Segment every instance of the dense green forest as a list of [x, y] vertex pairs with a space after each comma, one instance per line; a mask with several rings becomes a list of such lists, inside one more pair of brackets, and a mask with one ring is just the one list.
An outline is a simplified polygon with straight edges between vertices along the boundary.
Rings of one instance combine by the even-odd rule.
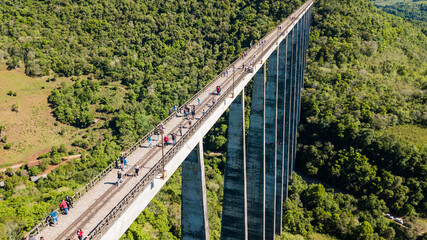
[[[62, 198], [82, 186], [159, 121], [168, 115], [168, 109], [175, 104], [181, 104], [217, 74], [242, 51], [303, 3], [297, 0], [235, 1], [194, 1], [71, 0], [19, 1], [5, 0], [0, 2], [0, 58], [10, 69], [23, 67], [29, 76], [73, 76], [73, 83], [54, 90], [48, 99], [57, 120], [86, 130], [97, 117], [105, 120], [98, 130], [104, 134], [87, 133], [73, 145], [83, 148], [82, 158], [57, 167], [45, 180], [34, 183], [28, 181], [28, 174], [35, 175], [48, 166], [58, 164], [66, 153], [63, 147], [53, 147], [51, 152], [42, 156], [42, 164], [38, 167], [23, 167], [15, 172], [8, 170], [4, 176], [6, 187], [0, 190], [0, 239], [14, 238], [36, 224]], [[335, 0], [318, 0], [314, 6], [306, 77], [302, 100], [302, 111], [297, 158], [297, 170], [344, 190], [347, 194], [327, 190], [321, 185], [307, 184], [295, 175], [284, 210], [285, 233], [279, 239], [310, 238], [310, 233], [322, 233], [341, 239], [414, 239], [418, 237], [412, 218], [427, 217], [427, 142], [402, 139], [389, 130], [404, 126], [425, 134], [427, 121], [426, 89], [427, 85], [427, 33], [420, 27], [383, 12], [366, 0], [339, 1]], [[178, 239], [180, 235], [180, 172], [177, 172], [125, 234], [122, 239]], [[219, 239], [227, 125], [226, 113], [205, 138], [206, 149], [217, 154], [206, 154], [206, 169], [209, 209], [209, 222], [212, 239]], [[407, 228], [403, 228], [381, 216], [383, 211], [404, 217]], [[246, 105], [250, 114], [250, 86]]]
[[391, 14], [402, 17], [402, 18], [415, 20], [427, 22], [427, 2], [423, 2], [421, 3], [415, 3], [411, 4], [407, 3], [397, 3], [392, 5], [382, 6], [378, 6], [380, 9]]

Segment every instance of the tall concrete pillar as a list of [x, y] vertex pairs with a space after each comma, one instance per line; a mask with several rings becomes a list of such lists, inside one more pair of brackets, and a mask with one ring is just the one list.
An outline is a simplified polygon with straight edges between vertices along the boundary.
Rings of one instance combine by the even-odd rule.
[[291, 92], [291, 115], [290, 124], [291, 122], [290, 130], [291, 134], [290, 139], [291, 142], [290, 147], [290, 166], [289, 171], [290, 169], [289, 175], [292, 179], [292, 173], [294, 170], [295, 149], [296, 119], [296, 106], [297, 88], [298, 76], [297, 72], [298, 68], [297, 69], [298, 53], [298, 39], [299, 35], [300, 23], [298, 22], [293, 30], [292, 50], [291, 77], [291, 85], [292, 83]]
[[265, 186], [265, 240], [273, 240], [275, 236], [276, 189], [276, 146], [277, 124], [277, 89], [278, 85], [277, 64], [278, 51], [276, 50], [270, 55], [268, 65], [266, 86], [265, 105], [265, 177], [266, 181]]
[[181, 239], [186, 240], [203, 240], [201, 239], [210, 240], [209, 236], [208, 217], [207, 208], [206, 187], [204, 169], [203, 146], [201, 141], [194, 150], [189, 154], [187, 158], [182, 164], [182, 192], [181, 219]]
[[279, 236], [282, 232], [282, 212], [283, 200], [284, 168], [284, 137], [285, 127], [284, 129], [285, 121], [285, 104], [286, 72], [286, 59], [287, 53], [286, 44], [286, 40], [283, 40], [279, 46], [279, 60], [277, 63], [278, 76], [277, 103], [277, 148], [276, 183], [276, 205], [275, 228], [276, 228], [275, 233]]
[[301, 92], [303, 77], [303, 59], [304, 45], [303, 41], [304, 25], [304, 18], [301, 18], [298, 23], [298, 27], [297, 50], [297, 56], [295, 64], [296, 66], [296, 76], [295, 74], [296, 81], [295, 104], [295, 110], [294, 129], [294, 133], [293, 140], [294, 138], [293, 149], [293, 165], [292, 163], [293, 169], [291, 170], [295, 171], [296, 159], [297, 136], [300, 114], [300, 108]]
[[248, 239], [253, 240], [263, 240], [265, 231], [264, 219], [265, 209], [265, 153], [265, 123], [264, 119], [265, 103], [265, 72], [266, 68], [264, 63], [263, 67], [256, 73], [254, 77], [252, 99], [250, 117], [250, 122], [248, 135], [247, 152], [247, 189], [248, 211]]
[[221, 233], [221, 239], [248, 240], [247, 219], [246, 169], [245, 131], [244, 98], [244, 89], [241, 94], [234, 101], [230, 106], [229, 116], [228, 135], [226, 162], [225, 170], [223, 207]]
[[284, 41], [286, 41], [286, 49], [287, 55], [286, 53], [285, 76], [285, 86], [286, 84], [285, 93], [285, 109], [284, 124], [285, 122], [284, 129], [284, 182], [283, 186], [284, 196], [286, 199], [288, 195], [288, 184], [290, 179], [291, 155], [290, 149], [291, 141], [291, 134], [290, 130], [291, 126], [291, 112], [292, 80], [291, 82], [293, 47], [292, 43], [293, 41], [294, 30], [291, 30], [287, 37]]

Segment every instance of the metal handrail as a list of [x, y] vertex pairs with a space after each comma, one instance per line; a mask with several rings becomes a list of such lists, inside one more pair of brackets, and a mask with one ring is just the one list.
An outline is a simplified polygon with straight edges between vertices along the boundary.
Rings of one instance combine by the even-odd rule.
[[[88, 235], [87, 239], [96, 239], [102, 232], [103, 227], [112, 224], [116, 221], [115, 217], [118, 213], [126, 210], [129, 206], [132, 200], [150, 183], [156, 178], [156, 176], [162, 173], [161, 162], [163, 161], [159, 160], [154, 166], [135, 186], [113, 209]], [[218, 99], [216, 103], [208, 109], [205, 115], [201, 116], [197, 122], [191, 127], [163, 157], [165, 164], [169, 163], [178, 151], [180, 151], [185, 144], [193, 134], [195, 132], [200, 129], [201, 125], [205, 122], [207, 118], [211, 116], [215, 111], [228, 97], [234, 89], [230, 86]], [[235, 83], [239, 84], [249, 72], [242, 72], [235, 81]], [[256, 58], [256, 62], [262, 59], [264, 54], [262, 54]], [[276, 41], [272, 41], [268, 46], [269, 48], [276, 44]], [[194, 100], [196, 95], [201, 94], [201, 90], [191, 98]], [[262, 40], [274, 32], [274, 30], [266, 35]], [[215, 81], [218, 77], [208, 84], [208, 85]], [[299, 10], [307, 4], [305, 4], [297, 10]], [[192, 101], [190, 99], [187, 103]], [[206, 90], [206, 87], [202, 88]], [[308, 3], [312, 1], [308, 1]]]
[[[132, 189], [88, 235], [87, 239], [93, 239], [101, 233], [103, 227], [110, 224], [110, 221], [114, 219], [117, 213], [125, 210], [129, 206], [129, 201], [133, 198], [150, 183], [154, 180], [157, 175], [161, 173], [160, 160], [149, 171]], [[190, 128], [164, 156], [164, 160], [166, 164], [172, 159], [176, 152], [180, 150], [186, 141], [193, 133], [199, 129], [201, 124], [205, 122], [208, 117], [213, 114], [214, 110], [234, 91], [234, 88], [230, 87], [217, 100], [217, 102]], [[117, 161], [120, 161], [120, 156], [77, 192], [73, 195], [73, 199], [78, 199], [111, 171], [114, 167]], [[141, 146], [141, 144], [154, 134], [161, 124], [166, 125], [172, 118], [176, 116], [177, 112], [173, 111], [165, 120], [160, 123], [132, 146], [123, 154], [124, 158], [128, 156]], [[204, 92], [215, 82], [221, 77], [222, 72], [201, 89], [182, 105], [179, 109], [180, 110], [191, 102], [203, 92]], [[26, 236], [33, 233], [39, 234], [43, 228], [49, 225], [49, 217], [47, 217], [43, 220], [31, 230], [30, 230]], [[311, 5], [314, 0], [309, 0], [289, 16], [295, 15], [300, 16], [307, 5]], [[250, 51], [255, 48], [260, 41], [264, 40], [271, 35], [275, 33], [275, 29], [273, 29], [246, 51]], [[235, 84], [239, 83], [245, 78], [241, 77], [249, 74], [246, 72], [242, 72], [235, 80]], [[255, 62], [259, 62], [265, 54], [263, 52], [256, 58]], [[272, 41], [265, 49], [269, 49], [272, 45], [276, 44], [276, 41]], [[228, 66], [234, 66], [234, 64], [243, 58], [239, 57], [231, 64]], [[288, 18], [279, 23], [279, 26], [289, 19]], [[236, 75], [236, 72], [231, 73]]]

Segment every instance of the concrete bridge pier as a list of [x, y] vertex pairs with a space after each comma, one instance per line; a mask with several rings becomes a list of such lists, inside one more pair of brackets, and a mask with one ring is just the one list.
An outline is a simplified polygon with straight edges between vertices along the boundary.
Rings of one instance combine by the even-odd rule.
[[278, 75], [277, 71], [278, 57], [278, 49], [271, 54], [269, 58], [267, 74], [265, 104], [265, 177], [265, 239], [274, 239], [275, 233], [275, 224], [276, 202], [276, 150], [277, 144], [276, 140], [277, 130], [277, 97]]
[[292, 92], [292, 83], [291, 79], [292, 67], [292, 57], [293, 51], [292, 44], [294, 32], [293, 28], [284, 41], [286, 45], [286, 58], [284, 63], [285, 73], [284, 71], [285, 79], [285, 86], [284, 120], [284, 157], [283, 155], [284, 161], [284, 175], [283, 190], [285, 200], [288, 196], [288, 184], [290, 179], [291, 155], [290, 149], [291, 141], [291, 131], [290, 133], [291, 125], [291, 114]]
[[203, 147], [202, 140], [187, 157], [182, 164], [182, 194], [181, 217], [181, 239], [186, 240], [203, 240], [201, 239], [209, 240], [209, 234], [207, 205], [206, 188], [204, 168]]
[[221, 239], [231, 239], [246, 240], [248, 239], [247, 216], [247, 205], [246, 182], [246, 165], [245, 128], [244, 89], [241, 93], [230, 106], [229, 114], [228, 137], [224, 184], [223, 209], [221, 231]]
[[265, 133], [265, 121], [264, 117], [265, 105], [265, 75], [266, 67], [264, 63], [262, 68], [256, 73], [253, 79], [253, 88], [249, 130], [248, 134], [247, 153], [247, 176], [249, 176], [247, 180], [248, 224], [248, 239], [253, 240], [264, 240], [265, 226], [264, 220], [265, 214]]
[[282, 232], [282, 209], [284, 197], [284, 187], [283, 189], [284, 180], [286, 181], [284, 168], [285, 164], [284, 157], [285, 117], [285, 106], [286, 72], [286, 58], [287, 54], [286, 49], [286, 39], [279, 44], [277, 71], [278, 78], [277, 99], [277, 152], [276, 156], [277, 160], [276, 169], [276, 203], [275, 226], [275, 233], [279, 236]]

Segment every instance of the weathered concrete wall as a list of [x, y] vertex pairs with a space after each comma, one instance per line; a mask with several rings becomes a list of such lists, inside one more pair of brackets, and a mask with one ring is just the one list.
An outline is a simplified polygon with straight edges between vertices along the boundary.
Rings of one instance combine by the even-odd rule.
[[265, 129], [264, 125], [265, 97], [265, 63], [262, 68], [257, 72], [254, 78], [252, 98], [250, 119], [247, 148], [247, 183], [248, 217], [248, 239], [255, 240], [264, 239], [264, 221], [265, 189], [265, 146]]
[[181, 239], [186, 240], [203, 240], [201, 239], [209, 240], [209, 234], [208, 217], [207, 206], [206, 187], [204, 167], [203, 148], [203, 144], [201, 140], [195, 149], [190, 153], [182, 164], [182, 194], [181, 217]]
[[277, 159], [276, 170], [276, 199], [275, 232], [278, 235], [280, 235], [282, 231], [282, 216], [283, 194], [284, 168], [284, 128], [285, 100], [286, 74], [286, 40], [284, 40], [279, 46], [278, 76], [277, 103], [277, 151], [276, 155]]
[[246, 183], [246, 161], [245, 136], [244, 91], [234, 100], [230, 107], [227, 146], [227, 150], [224, 181], [224, 191], [222, 216], [221, 235], [221, 239], [238, 239], [244, 240], [248, 239], [247, 222], [247, 206]]
[[278, 53], [277, 50], [272, 53], [269, 59], [268, 65], [266, 86], [265, 105], [265, 167], [266, 165], [265, 176], [266, 181], [265, 184], [265, 239], [274, 239], [275, 233], [275, 223], [276, 179], [276, 153], [277, 115], [277, 87], [278, 83], [277, 78], [277, 61]]

